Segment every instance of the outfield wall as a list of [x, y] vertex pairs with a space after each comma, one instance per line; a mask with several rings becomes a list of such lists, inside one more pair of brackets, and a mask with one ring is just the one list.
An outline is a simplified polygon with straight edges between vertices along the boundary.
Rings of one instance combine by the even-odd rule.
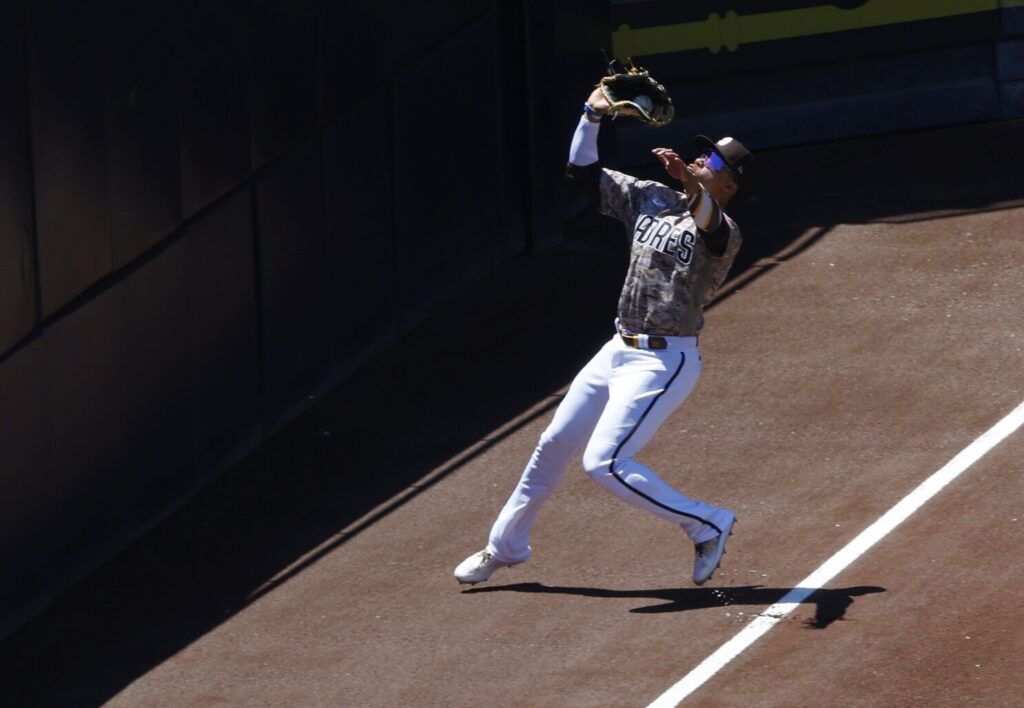
[[[558, 24], [579, 25], [587, 3], [560, 3], [558, 10], [487, 0], [440, 3], [204, 0], [88, 0], [29, 0], [4, 4], [0, 26], [0, 96], [0, 379], [0, 636], [172, 511], [362, 365], [471, 284], [534, 248], [557, 240], [562, 220], [561, 163], [543, 185], [532, 183], [535, 135], [528, 128], [529, 36], [552, 37]], [[554, 66], [571, 66], [572, 47], [565, 42], [554, 49]]]

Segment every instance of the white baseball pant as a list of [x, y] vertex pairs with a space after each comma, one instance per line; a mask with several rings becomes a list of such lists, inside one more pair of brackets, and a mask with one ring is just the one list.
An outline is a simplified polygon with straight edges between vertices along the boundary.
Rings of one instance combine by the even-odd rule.
[[572, 457], [586, 443], [581, 462], [589, 477], [623, 500], [682, 527], [695, 544], [717, 536], [720, 530], [713, 522], [716, 507], [687, 497], [633, 458], [653, 436], [659, 427], [693, 390], [702, 368], [696, 337], [665, 337], [669, 347], [659, 350], [630, 348], [617, 333], [576, 376], [539, 442], [516, 487], [491, 528], [487, 549], [496, 559], [512, 563], [525, 561], [530, 554], [529, 535], [545, 500], [556, 490]]

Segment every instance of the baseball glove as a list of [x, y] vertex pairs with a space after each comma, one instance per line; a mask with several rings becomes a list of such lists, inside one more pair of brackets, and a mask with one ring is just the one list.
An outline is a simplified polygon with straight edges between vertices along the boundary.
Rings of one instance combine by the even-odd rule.
[[646, 70], [634, 66], [631, 59], [627, 59], [624, 71], [615, 71], [615, 61], [609, 62], [609, 75], [602, 78], [598, 85], [610, 105], [609, 113], [614, 117], [625, 115], [633, 118], [650, 127], [661, 127], [667, 125], [674, 118], [675, 110], [671, 99], [665, 87], [655, 80]]

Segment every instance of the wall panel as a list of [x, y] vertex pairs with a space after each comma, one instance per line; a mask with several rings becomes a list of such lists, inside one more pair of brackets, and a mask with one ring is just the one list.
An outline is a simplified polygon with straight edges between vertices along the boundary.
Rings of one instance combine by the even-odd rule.
[[45, 599], [92, 568], [117, 543], [124, 540], [115, 536], [130, 509], [119, 491], [125, 480], [123, 446], [126, 432], [123, 387], [119, 377], [125, 362], [118, 348], [118, 330], [125, 325], [122, 292], [108, 291], [38, 337], [2, 366], [4, 412], [18, 418], [14, 429], [3, 442], [5, 489], [17, 491], [1, 495], [6, 527], [1, 544], [9, 584], [3, 583], [13, 605], [4, 606], [0, 626], [8, 624], [19, 610]]
[[268, 166], [256, 179], [259, 244], [258, 249], [263, 346], [264, 404], [270, 427], [304, 405], [327, 377], [329, 354], [326, 318], [330, 311], [326, 243], [324, 231], [322, 170], [318, 137], [305, 143], [285, 157]]
[[185, 0], [175, 4], [174, 35], [174, 60], [177, 71], [178, 102], [180, 115], [181, 186], [183, 216], [189, 217], [229, 191], [249, 174], [251, 167], [251, 114], [250, 110], [251, 78], [249, 28], [249, 3], [239, 0], [208, 2], [201, 0]]
[[331, 309], [327, 322], [331, 337], [332, 359], [336, 368], [343, 369], [353, 364], [363, 353], [396, 333], [394, 322], [398, 302], [395, 275], [392, 156], [388, 123], [376, 119], [386, 98], [379, 92], [324, 130], [323, 145], [327, 239]]
[[[394, 41], [389, 29], [389, 3], [378, 0], [356, 0], [345, 2], [334, 0], [319, 0], [317, 27], [318, 59], [320, 78], [319, 95], [320, 106], [319, 125], [325, 125], [357, 106], [369, 97], [382, 92], [390, 77], [390, 44]], [[386, 110], [386, 95], [384, 97], [375, 120], [380, 120], [382, 112]]]
[[[499, 150], [498, 134], [489, 123], [459, 118], [475, 114], [480, 105], [492, 105], [497, 100], [493, 81], [497, 73], [493, 41], [487, 20], [479, 20], [396, 82], [394, 102], [395, 140], [394, 162], [397, 277], [402, 316], [416, 320], [450, 290], [487, 266], [495, 266], [505, 237], [498, 175], [492, 160]], [[435, 111], [436, 96], [444, 96], [446, 111]], [[463, 73], [445, 73], [446, 66], [466, 67]]]
[[183, 298], [187, 303], [187, 327], [188, 349], [194, 374], [189, 395], [196, 423], [195, 453], [198, 473], [206, 474], [255, 445], [262, 431], [255, 273], [254, 243], [250, 189], [246, 186], [236, 190], [190, 226], [182, 244], [187, 270], [183, 275]]
[[98, 538], [121, 513], [120, 499], [112, 493], [125, 469], [125, 438], [127, 431], [127, 413], [123, 373], [127, 364], [125, 340], [132, 335], [126, 329], [126, 290], [122, 287], [107, 291], [47, 330], [42, 337], [41, 363], [46, 368], [53, 435], [48, 450], [40, 451], [40, 459], [49, 458], [49, 467], [55, 476], [49, 481], [65, 493], [68, 508], [62, 511], [62, 523], [72, 530], [66, 541], [69, 548], [77, 547], [92, 520]]
[[510, 3], [497, 3], [490, 20], [496, 46], [497, 82], [500, 87], [496, 97], [494, 129], [499, 131], [499, 152], [496, 156], [503, 206], [501, 210], [504, 220], [503, 256], [507, 259], [524, 252], [529, 245], [530, 229], [530, 132], [527, 128], [529, 117], [527, 108], [531, 103], [527, 82], [526, 24], [520, 7]]
[[124, 362], [118, 379], [124, 390], [125, 432], [122, 445], [124, 471], [121, 492], [126, 503], [123, 513], [134, 516], [136, 525], [161, 510], [168, 500], [176, 498], [195, 477], [195, 419], [190, 395], [195, 374], [190, 348], [187, 250], [180, 240], [115, 288], [124, 291], [125, 320], [117, 333], [117, 346]]
[[27, 4], [32, 144], [33, 150], [42, 315], [50, 315], [110, 271], [112, 264], [111, 219], [107, 172], [101, 59], [91, 4], [58, 0], [41, 0]]
[[316, 25], [316, 0], [292, 0], [287, 3], [256, 3], [252, 10], [253, 17], [251, 43], [253, 87], [253, 166], [258, 167], [273, 157], [286, 151], [309, 136], [316, 126], [318, 114], [318, 87]]
[[999, 16], [1000, 26], [1000, 37], [1004, 38], [1019, 37], [1024, 36], [1024, 6], [1016, 3], [1011, 7], [1009, 3], [1001, 2], [1001, 7]]
[[177, 93], [171, 53], [171, 3], [139, 3], [126, 0], [107, 0], [98, 6], [98, 30], [104, 57], [105, 114], [108, 176], [110, 193], [113, 261], [115, 267], [120, 267], [147, 250], [176, 229], [181, 220], [180, 163]]
[[0, 592], [0, 632], [23, 610], [89, 570], [210, 477], [210, 472], [259, 441], [260, 411], [252, 250], [251, 207], [247, 190], [239, 190], [139, 270], [45, 331], [0, 365], [0, 449], [5, 454], [0, 470], [0, 562], [18, 570]]
[[[388, 30], [391, 40], [388, 44], [390, 66], [398, 72], [402, 72], [430, 56], [433, 52], [443, 50], [448, 43], [454, 40], [460, 31], [484, 15], [494, 11], [495, 0], [449, 0], [443, 3], [413, 3], [396, 0], [387, 0], [381, 4], [387, 6]], [[446, 67], [447, 73], [457, 73], [473, 67], [453, 64]]]
[[[606, 0], [566, 0], [558, 3], [527, 3], [524, 12], [528, 91], [530, 98], [519, 127], [529, 133], [531, 246], [535, 249], [542, 249], [564, 241], [563, 225], [570, 211], [582, 208], [577, 194], [567, 191], [564, 175], [572, 135], [580, 115], [582, 105], [595, 82], [605, 71], [601, 48], [607, 48], [607, 27], [601, 23], [606, 12]], [[613, 157], [607, 135], [602, 140], [601, 152], [603, 159]]]
[[42, 341], [36, 340], [4, 361], [0, 367], [0, 445], [3, 457], [0, 467], [0, 519], [0, 561], [5, 569], [4, 582], [0, 584], [0, 637], [27, 611], [42, 600], [41, 591], [48, 582], [53, 583], [54, 566], [40, 562], [35, 538], [48, 532], [48, 527], [59, 526], [60, 497], [65, 493], [55, 478], [46, 453], [52, 440], [52, 413], [49, 407], [39, 403], [49, 399], [47, 371], [41, 364]]
[[21, 7], [7, 9], [0, 14], [0, 64], [4, 69], [0, 74], [0, 157], [0, 355], [30, 331], [36, 320], [36, 282], [31, 158], [29, 146], [28, 98], [24, 49], [25, 18]]

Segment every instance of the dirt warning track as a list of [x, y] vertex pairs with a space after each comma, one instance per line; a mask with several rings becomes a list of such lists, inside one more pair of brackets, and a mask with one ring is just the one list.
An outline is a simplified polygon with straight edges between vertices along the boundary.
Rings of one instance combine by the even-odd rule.
[[[747, 238], [740, 262], [709, 314], [701, 350], [706, 368], [696, 390], [640, 456], [688, 494], [737, 509], [738, 522], [722, 567], [705, 588], [689, 584], [693, 549], [678, 529], [636, 512], [573, 471], [540, 516], [531, 560], [468, 589], [450, 577], [455, 564], [479, 547], [573, 373], [609, 334], [624, 258], [620, 232], [594, 219], [573, 246], [526, 260], [471, 293], [309, 413], [174, 517], [0, 646], [0, 703], [58, 705], [645, 706], [656, 700], [1024, 400], [1024, 181], [1003, 154], [1024, 154], [1024, 124], [1018, 122], [933, 131], [786, 150], [762, 156], [761, 173], [780, 175], [736, 213]], [[693, 706], [903, 706], [1016, 705], [1024, 691], [1024, 564], [1024, 434], [1017, 430], [1002, 440], [716, 672], [685, 698]], [[949, 145], [963, 146], [984, 170], [952, 163]]]

